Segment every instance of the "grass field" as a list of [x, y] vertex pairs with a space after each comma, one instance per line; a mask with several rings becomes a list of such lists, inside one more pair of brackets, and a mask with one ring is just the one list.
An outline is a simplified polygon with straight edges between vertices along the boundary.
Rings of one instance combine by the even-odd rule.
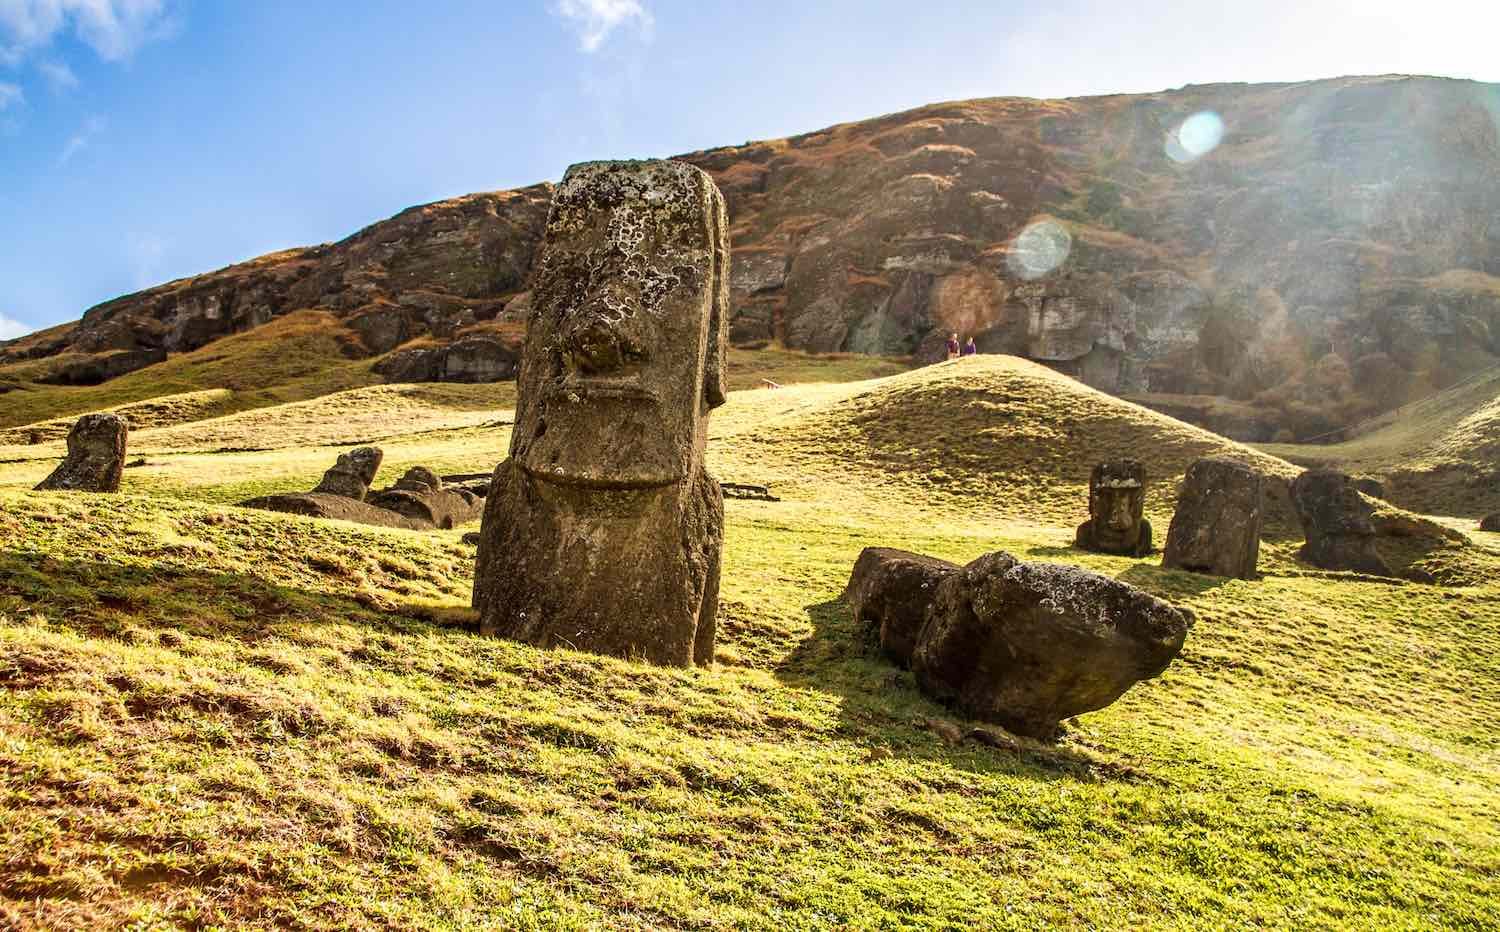
[[[453, 532], [392, 531], [247, 511], [230, 504], [260, 490], [310, 488], [343, 445], [382, 437], [384, 482], [416, 462], [467, 473], [489, 470], [508, 443], [510, 387], [378, 387], [133, 433], [130, 453], [146, 456], [117, 497], [29, 493], [60, 452], [56, 442], [1, 449], [0, 573], [0, 927], [885, 928], [1188, 927], [1500, 928], [1500, 536], [1475, 534], [1478, 547], [1426, 556], [1463, 566], [1450, 587], [1363, 580], [1301, 566], [1284, 513], [1268, 532], [1260, 581], [1230, 581], [1160, 570], [1158, 561], [1088, 555], [1069, 549], [1094, 461], [1128, 453], [1146, 461], [1155, 482], [1147, 513], [1164, 536], [1176, 478], [1198, 455], [1235, 455], [1274, 477], [1296, 473], [1288, 463], [1108, 397], [1027, 362], [984, 356], [901, 374], [893, 363], [771, 355], [736, 358], [740, 388], [769, 376], [787, 388], [737, 391], [712, 419], [710, 465], [721, 479], [770, 484], [783, 502], [728, 501], [719, 662], [709, 670], [668, 670], [469, 635], [473, 551]], [[1070, 725], [1055, 745], [1019, 739], [1002, 749], [962, 738], [968, 725], [917, 693], [912, 676], [889, 665], [837, 599], [860, 548], [895, 545], [963, 561], [993, 549], [1101, 570], [1193, 609], [1198, 622], [1168, 673]]]

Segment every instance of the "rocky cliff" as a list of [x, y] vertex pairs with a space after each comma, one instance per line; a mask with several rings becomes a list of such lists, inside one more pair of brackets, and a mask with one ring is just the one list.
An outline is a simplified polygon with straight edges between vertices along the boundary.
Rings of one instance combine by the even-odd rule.
[[[982, 351], [1014, 353], [1045, 362], [1102, 389], [1173, 410], [1243, 439], [1309, 437], [1412, 399], [1500, 361], [1500, 87], [1445, 79], [1378, 77], [1279, 85], [1215, 85], [1151, 94], [1050, 101], [1002, 98], [942, 104], [790, 138], [684, 155], [714, 175], [729, 201], [733, 240], [734, 341], [744, 344], [776, 340], [795, 348], [938, 356], [948, 331], [973, 334]], [[409, 210], [337, 244], [290, 251], [113, 301], [88, 311], [79, 324], [0, 347], [0, 361], [63, 354], [47, 379], [94, 381], [302, 307], [336, 310], [371, 355], [414, 343], [381, 362], [392, 378], [503, 378], [525, 316], [527, 275], [551, 191], [543, 185], [518, 191], [475, 195]]]

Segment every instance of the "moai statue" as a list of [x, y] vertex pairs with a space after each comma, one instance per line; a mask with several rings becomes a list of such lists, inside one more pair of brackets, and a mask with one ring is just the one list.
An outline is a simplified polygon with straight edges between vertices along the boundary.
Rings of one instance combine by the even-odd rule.
[[1291, 484], [1292, 501], [1304, 531], [1305, 543], [1299, 552], [1301, 558], [1312, 565], [1331, 570], [1346, 570], [1381, 576], [1395, 575], [1376, 548], [1376, 531], [1372, 518], [1374, 509], [1361, 495], [1354, 481], [1346, 474], [1330, 469], [1314, 469], [1301, 473]]
[[1196, 461], [1187, 471], [1169, 528], [1163, 558], [1163, 567], [1232, 578], [1251, 579], [1255, 578], [1264, 508], [1264, 480], [1247, 466], [1231, 460], [1210, 458]]
[[1143, 516], [1146, 480], [1144, 467], [1138, 461], [1126, 460], [1097, 464], [1091, 473], [1089, 491], [1090, 519], [1078, 527], [1075, 542], [1075, 547], [1111, 554], [1143, 556], [1152, 551], [1152, 527]]
[[724, 199], [707, 173], [681, 162], [590, 162], [573, 166], [555, 193], [533, 283], [533, 307], [519, 373], [517, 414], [508, 459], [495, 470], [483, 517], [473, 600], [483, 632], [542, 646], [560, 646], [672, 665], [709, 664], [713, 659], [723, 522], [721, 488], [704, 468], [708, 413], [724, 402], [729, 252]]
[[339, 455], [335, 465], [326, 471], [320, 483], [313, 491], [335, 495], [361, 501], [365, 501], [383, 458], [383, 453], [379, 448], [366, 446]]
[[67, 455], [51, 474], [36, 486], [35, 490], [68, 490], [98, 492], [118, 492], [123, 474], [128, 428], [127, 422], [115, 413], [85, 414], [71, 428], [67, 437]]

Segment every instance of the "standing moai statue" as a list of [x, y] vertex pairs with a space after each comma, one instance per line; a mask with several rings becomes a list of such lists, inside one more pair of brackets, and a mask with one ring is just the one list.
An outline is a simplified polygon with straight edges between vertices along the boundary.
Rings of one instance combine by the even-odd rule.
[[1376, 548], [1376, 531], [1372, 517], [1374, 509], [1361, 495], [1355, 483], [1348, 475], [1330, 469], [1314, 469], [1303, 472], [1291, 483], [1291, 499], [1304, 531], [1305, 543], [1298, 553], [1301, 558], [1312, 565], [1331, 570], [1345, 570], [1381, 576], [1395, 575]]
[[555, 194], [532, 288], [533, 307], [519, 373], [517, 413], [508, 459], [495, 470], [483, 517], [473, 600], [483, 634], [676, 665], [708, 664], [713, 658], [723, 523], [721, 488], [703, 466], [709, 412], [725, 401], [729, 250], [724, 200], [710, 176], [679, 161], [585, 163], [570, 168]]
[[36, 486], [34, 490], [69, 490], [99, 492], [115, 492], [119, 489], [123, 473], [128, 429], [126, 421], [115, 413], [85, 414], [71, 428], [67, 437], [67, 453], [65, 458], [48, 477]]
[[1090, 519], [1078, 527], [1074, 546], [1084, 549], [1118, 555], [1143, 556], [1152, 551], [1152, 526], [1143, 516], [1146, 485], [1145, 469], [1140, 462], [1129, 460], [1100, 463], [1095, 466], [1090, 476], [1089, 497]]
[[383, 452], [380, 448], [365, 446], [339, 455], [335, 465], [326, 471], [318, 486], [312, 491], [335, 495], [361, 501], [365, 500], [383, 459]]
[[1263, 477], [1238, 462], [1222, 459], [1203, 459], [1191, 464], [1183, 483], [1165, 543], [1163, 566], [1224, 577], [1251, 579], [1255, 577], [1264, 507]]

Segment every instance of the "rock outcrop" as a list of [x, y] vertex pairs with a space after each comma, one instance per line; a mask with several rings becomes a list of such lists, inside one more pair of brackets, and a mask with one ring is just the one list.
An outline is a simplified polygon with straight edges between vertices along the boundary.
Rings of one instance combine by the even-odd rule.
[[1382, 576], [1395, 575], [1376, 547], [1377, 532], [1373, 521], [1374, 509], [1362, 496], [1348, 475], [1333, 470], [1317, 469], [1307, 471], [1298, 476], [1291, 485], [1292, 500], [1304, 532], [1306, 542], [1299, 552], [1300, 559], [1323, 569], [1351, 571]]
[[1090, 518], [1078, 527], [1075, 537], [1075, 546], [1084, 549], [1119, 555], [1144, 556], [1152, 552], [1152, 526], [1143, 516], [1146, 487], [1145, 467], [1137, 461], [1125, 460], [1098, 464], [1091, 473], [1089, 491]]
[[556, 192], [534, 284], [532, 316], [523, 355], [510, 457], [495, 472], [482, 523], [473, 598], [482, 633], [671, 665], [707, 664], [713, 661], [723, 520], [721, 489], [703, 467], [709, 412], [725, 401], [724, 365], [727, 351], [729, 246], [723, 198], [707, 173], [679, 161], [574, 165]]
[[1130, 585], [1074, 567], [1021, 563], [1007, 553], [997, 552], [979, 558], [941, 581], [912, 657], [912, 668], [923, 691], [972, 717], [1004, 726], [1017, 734], [1043, 738], [1053, 735], [1062, 720], [1110, 705], [1135, 683], [1160, 675], [1180, 651], [1193, 621], [1190, 615]]
[[1248, 467], [1234, 461], [1221, 459], [1202, 459], [1190, 466], [1179, 494], [1164, 550], [1163, 567], [1225, 577], [1245, 579], [1255, 579], [1265, 502], [1263, 478]]
[[882, 651], [900, 666], [909, 667], [918, 638], [939, 585], [946, 578], [961, 569], [956, 563], [892, 548], [868, 547], [860, 553], [843, 596], [857, 619], [876, 628]]
[[103, 413], [84, 415], [74, 424], [67, 437], [67, 455], [51, 474], [34, 488], [39, 491], [63, 490], [97, 492], [115, 492], [119, 489], [124, 467], [128, 428], [124, 419], [114, 414]]
[[1500, 512], [1489, 515], [1483, 518], [1480, 523], [1480, 530], [1488, 532], [1500, 532]]
[[[940, 356], [944, 333], [973, 334], [981, 350], [1026, 356], [1242, 440], [1294, 439], [1332, 431], [1500, 362], [1500, 136], [1495, 85], [1389, 75], [1288, 84], [1195, 86], [1160, 93], [1057, 100], [1002, 98], [945, 103], [787, 138], [684, 155], [714, 176], [728, 201], [735, 251], [729, 270], [732, 339], [749, 345], [777, 339], [794, 348]], [[552, 188], [542, 186], [415, 207], [335, 245], [292, 250], [118, 299], [89, 310], [77, 327], [0, 346], [0, 363], [55, 354], [182, 351], [303, 307], [338, 312], [367, 353], [384, 354], [417, 337], [434, 342], [385, 366], [392, 381], [507, 378], [508, 366], [492, 347], [460, 346], [497, 320], [518, 325], [527, 317], [526, 289]], [[1208, 113], [1222, 119], [1223, 139], [1213, 151], [1187, 154], [1170, 144], [1185, 118]], [[94, 378], [151, 360], [139, 354], [66, 378]]]

